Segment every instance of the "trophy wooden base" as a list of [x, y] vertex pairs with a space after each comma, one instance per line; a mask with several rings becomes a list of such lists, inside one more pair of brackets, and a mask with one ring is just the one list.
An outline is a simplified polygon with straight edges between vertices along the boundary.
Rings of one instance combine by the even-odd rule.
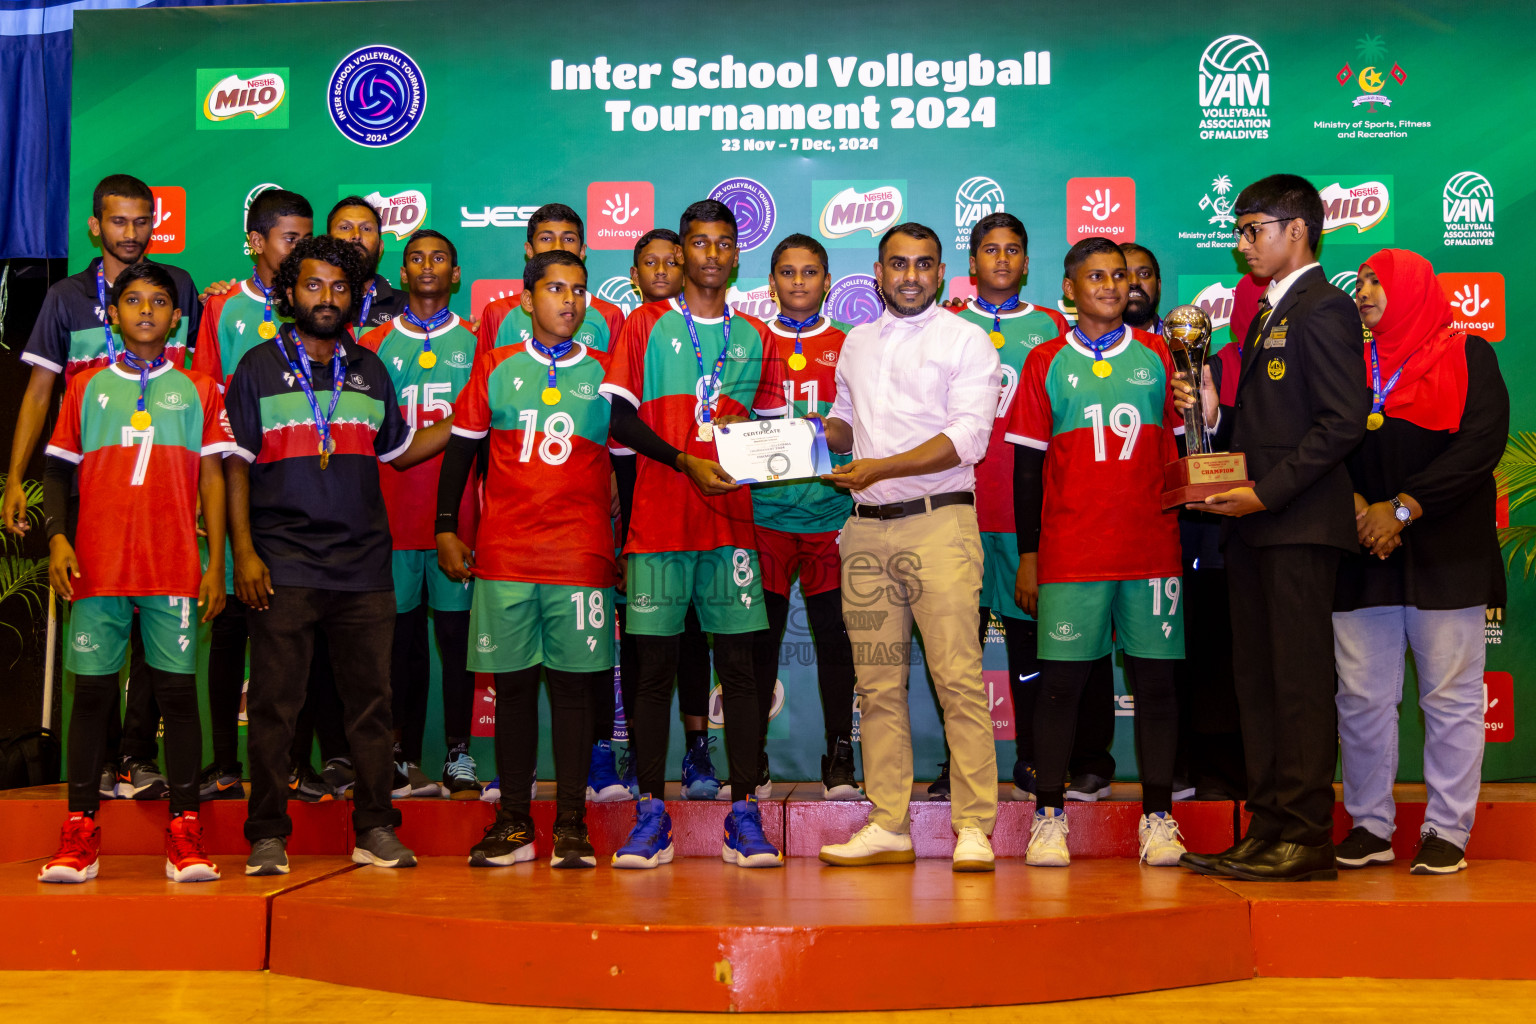
[[1253, 485], [1253, 481], [1246, 478], [1246, 459], [1244, 453], [1207, 453], [1187, 456], [1167, 465], [1165, 469], [1164, 490], [1161, 496], [1163, 511], [1178, 509], [1189, 503], [1203, 501], [1210, 496], [1233, 488]]

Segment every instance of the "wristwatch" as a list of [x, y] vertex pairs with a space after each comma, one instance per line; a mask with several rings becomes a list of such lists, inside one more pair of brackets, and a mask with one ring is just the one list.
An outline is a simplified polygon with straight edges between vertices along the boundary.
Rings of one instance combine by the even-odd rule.
[[1401, 501], [1398, 497], [1394, 496], [1390, 500], [1394, 515], [1397, 520], [1406, 527], [1411, 524], [1412, 520], [1411, 510], [1405, 505]]

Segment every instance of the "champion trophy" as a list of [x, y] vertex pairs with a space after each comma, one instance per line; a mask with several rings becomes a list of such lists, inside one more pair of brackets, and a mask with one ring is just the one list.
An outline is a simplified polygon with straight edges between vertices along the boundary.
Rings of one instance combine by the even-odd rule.
[[1209, 496], [1237, 487], [1254, 485], [1247, 477], [1245, 456], [1241, 453], [1218, 453], [1212, 451], [1211, 437], [1205, 421], [1201, 393], [1212, 328], [1208, 315], [1197, 306], [1187, 304], [1176, 307], [1165, 316], [1163, 336], [1175, 367], [1194, 387], [1197, 401], [1184, 412], [1186, 455], [1166, 466], [1162, 504], [1165, 511], [1181, 507], [1188, 503], [1204, 501]]

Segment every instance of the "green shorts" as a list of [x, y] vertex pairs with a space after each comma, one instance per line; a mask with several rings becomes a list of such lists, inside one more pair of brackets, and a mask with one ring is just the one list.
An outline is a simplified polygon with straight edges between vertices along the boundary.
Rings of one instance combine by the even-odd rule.
[[614, 663], [613, 589], [479, 579], [474, 582], [467, 667], [474, 672], [512, 672], [542, 664], [545, 668], [578, 673], [612, 670]]
[[1110, 581], [1048, 583], [1040, 585], [1038, 604], [1038, 656], [1046, 660], [1091, 661], [1112, 653], [1115, 638], [1126, 655], [1152, 659], [1180, 659], [1184, 657], [1183, 607], [1180, 576], [1164, 578]]
[[696, 607], [702, 630], [707, 633], [740, 634], [768, 628], [758, 556], [755, 550], [727, 546], [708, 551], [630, 554], [628, 561], [627, 582], [627, 632], [638, 635], [673, 636], [683, 633], [685, 615], [691, 602]]
[[1016, 533], [980, 533], [983, 555], [983, 576], [980, 605], [1003, 617], [1026, 620], [1032, 618], [1017, 605], [1014, 596], [1019, 564]]
[[420, 606], [424, 587], [426, 592], [428, 605], [432, 610], [448, 612], [470, 611], [472, 599], [472, 581], [456, 582], [450, 578], [438, 567], [436, 550], [394, 550], [392, 554], [392, 568], [397, 614], [410, 611]]
[[127, 655], [134, 608], [138, 609], [141, 634], [144, 641], [146, 662], [153, 668], [172, 673], [196, 674], [198, 652], [198, 623], [196, 601], [190, 598], [157, 596], [101, 596], [79, 599], [72, 603], [66, 649], [65, 668], [78, 675], [115, 675], [122, 669]]

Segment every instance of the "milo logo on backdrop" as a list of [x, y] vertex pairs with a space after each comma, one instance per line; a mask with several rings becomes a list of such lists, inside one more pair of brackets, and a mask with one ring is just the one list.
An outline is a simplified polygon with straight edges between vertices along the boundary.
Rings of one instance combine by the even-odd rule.
[[831, 247], [868, 247], [886, 231], [902, 221], [907, 181], [819, 181], [813, 181], [813, 211], [817, 217], [818, 231], [824, 243]]
[[1355, 243], [1387, 246], [1394, 241], [1394, 213], [1392, 205], [1393, 180], [1391, 176], [1363, 177], [1329, 176], [1313, 176], [1313, 184], [1318, 184], [1325, 211], [1323, 234], [1334, 236], [1329, 241], [1345, 244]]
[[289, 107], [286, 103], [289, 68], [246, 69], [200, 69], [196, 73], [196, 93], [199, 105], [199, 115], [196, 122], [197, 129], [285, 129], [289, 127]]

